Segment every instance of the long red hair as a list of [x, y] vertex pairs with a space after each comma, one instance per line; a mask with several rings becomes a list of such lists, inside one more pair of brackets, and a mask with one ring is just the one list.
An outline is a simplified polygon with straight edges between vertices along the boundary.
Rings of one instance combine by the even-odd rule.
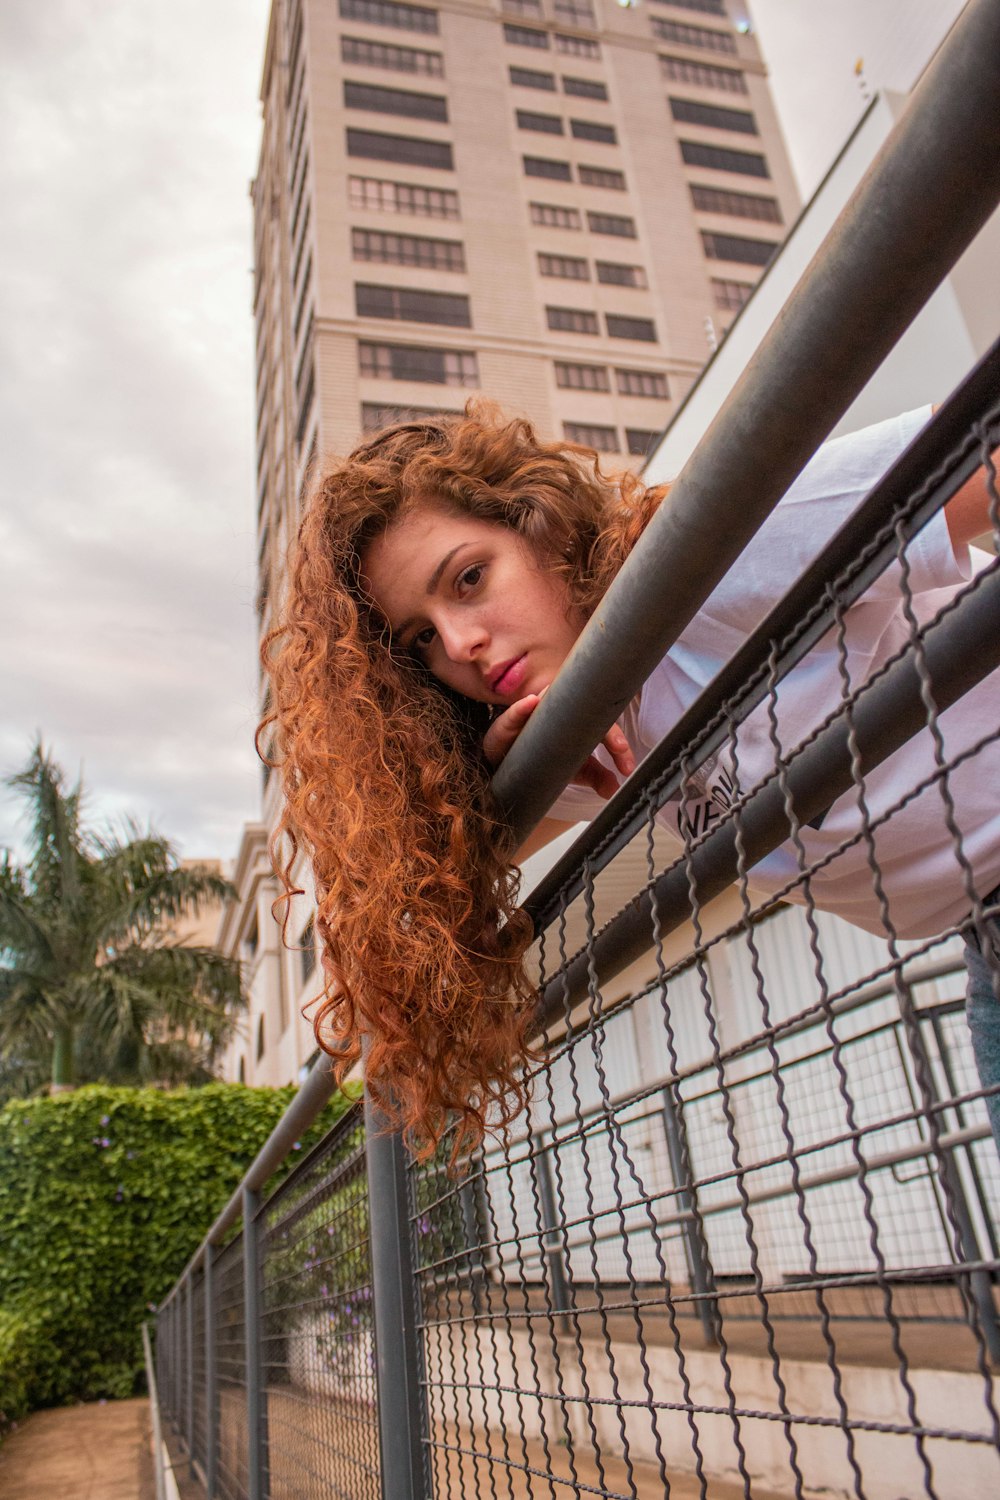
[[528, 919], [517, 907], [519, 877], [510, 834], [492, 803], [481, 745], [489, 710], [451, 695], [416, 660], [391, 648], [387, 627], [361, 586], [361, 557], [367, 545], [407, 511], [427, 500], [512, 528], [565, 580], [568, 602], [589, 613], [602, 596], [662, 496], [630, 475], [606, 477], [592, 452], [569, 444], [542, 444], [526, 420], [506, 421], [493, 407], [470, 403], [464, 416], [402, 423], [374, 436], [316, 483], [292, 555], [280, 623], [263, 641], [263, 659], [272, 681], [272, 705], [258, 732], [258, 745], [283, 776], [284, 806], [271, 848], [289, 900], [299, 856], [312, 863], [325, 984], [313, 1017], [318, 1043], [332, 1055], [339, 1079], [357, 1062], [366, 1037], [365, 1084], [417, 1154], [430, 1152], [450, 1120], [455, 1121], [454, 1155], [477, 1145], [487, 1127], [504, 1127], [526, 1103], [522, 1071], [534, 993], [522, 960], [533, 937]]

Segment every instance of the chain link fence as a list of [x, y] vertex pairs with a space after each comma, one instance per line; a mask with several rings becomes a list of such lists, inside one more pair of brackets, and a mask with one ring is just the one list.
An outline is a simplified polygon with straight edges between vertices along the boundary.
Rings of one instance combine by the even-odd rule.
[[[161, 1403], [209, 1494], [225, 1497], [530, 1496], [753, 1496], [964, 1497], [1000, 1492], [998, 1259], [1000, 1170], [964, 1015], [964, 935], [997, 913], [970, 887], [968, 913], [932, 939], [900, 940], [881, 889], [878, 828], [916, 796], [940, 799], [958, 871], [968, 871], [960, 777], [986, 773], [1000, 718], [983, 721], [972, 745], [950, 746], [945, 707], [961, 684], [985, 678], [1000, 653], [998, 568], [993, 560], [946, 609], [947, 649], [937, 647], [938, 615], [916, 621], [878, 680], [852, 683], [802, 746], [782, 744], [777, 707], [784, 683], [816, 640], [843, 656], [847, 606], [889, 568], [908, 602], [908, 552], [956, 486], [1000, 441], [1000, 410], [981, 407], [1000, 370], [996, 349], [960, 398], [964, 425], [924, 435], [915, 488], [891, 472], [832, 546], [822, 587], [814, 577], [746, 644], [734, 691], [720, 684], [717, 709], [658, 750], [638, 799], [611, 807], [528, 899], [536, 924], [542, 1062], [533, 1069], [531, 1105], [505, 1142], [492, 1141], [458, 1178], [447, 1173], [448, 1141], [430, 1164], [406, 1162], [398, 1142], [353, 1111], [265, 1203], [247, 1195], [252, 1231], [207, 1254], [185, 1277], [160, 1313], [156, 1350]], [[902, 696], [877, 709], [879, 744], [858, 743], [864, 704], [908, 665], [928, 744], [928, 774], [875, 816], [866, 811], [872, 767], [911, 731]], [[885, 920], [880, 936], [819, 910], [811, 894], [818, 869], [854, 842]], [[722, 744], [736, 772], [731, 803], [705, 824], [681, 816], [682, 844], [664, 836], [657, 814]], [[817, 856], [810, 853], [806, 819], [846, 792], [859, 809], [854, 830]], [[775, 765], [763, 782], [740, 792], [741, 733], [764, 723]], [[795, 864], [779, 896], [754, 894], [753, 865], [764, 846], [781, 847]], [[825, 753], [809, 784], [792, 778], [817, 745]], [[995, 628], [982, 631], [984, 598]]]

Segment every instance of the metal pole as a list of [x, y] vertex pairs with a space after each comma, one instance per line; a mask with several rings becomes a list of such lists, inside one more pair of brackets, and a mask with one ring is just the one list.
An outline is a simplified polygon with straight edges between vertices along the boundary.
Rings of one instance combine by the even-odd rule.
[[[155, 1493], [155, 1500], [166, 1500], [166, 1486], [160, 1413], [157, 1383], [155, 1374], [147, 1322], [143, 1322], [141, 1329], [147, 1384], [149, 1393], [152, 1434]], [[159, 1349], [159, 1329], [157, 1343]]]
[[459, 1186], [459, 1200], [466, 1242], [469, 1252], [468, 1261], [473, 1307], [477, 1316], [483, 1312], [485, 1304], [483, 1283], [486, 1275], [482, 1253], [480, 1228], [478, 1219], [475, 1193], [467, 1177]]
[[[932, 1161], [937, 1167], [945, 1197], [950, 1204], [959, 1243], [957, 1248], [966, 1261], [975, 1264], [982, 1258], [961, 1179], [953, 1153], [940, 1139], [940, 1116], [930, 1115], [926, 1116], [931, 1130]], [[900, 1009], [902, 1030], [914, 1062], [918, 1091], [922, 1080], [931, 1088], [933, 1077], [930, 1059], [920, 1025], [920, 1018], [913, 1000], [911, 985], [900, 978], [895, 992]], [[977, 1310], [983, 1335], [991, 1360], [1000, 1364], [1000, 1330], [993, 1301], [992, 1278], [989, 1272], [980, 1269], [969, 1271], [969, 1290]], [[946, 1218], [945, 1235], [950, 1239], [949, 1228]]]
[[[540, 1134], [533, 1137], [534, 1157], [537, 1166], [539, 1191], [544, 1222], [541, 1226], [541, 1244], [548, 1263], [551, 1285], [553, 1310], [560, 1315], [560, 1326], [564, 1332], [570, 1332], [569, 1315], [571, 1307], [564, 1254], [558, 1235], [559, 1216], [557, 1210], [551, 1166], [543, 1138]], [[553, 1142], [553, 1150], [558, 1149]]]
[[194, 1478], [194, 1277], [190, 1274], [187, 1279], [187, 1286], [184, 1304], [185, 1311], [186, 1379], [185, 1406], [185, 1431], [188, 1454], [189, 1478]]
[[248, 1434], [248, 1500], [267, 1500], [269, 1486], [265, 1456], [266, 1440], [266, 1401], [262, 1378], [259, 1255], [259, 1225], [257, 1217], [261, 1198], [258, 1191], [246, 1186], [243, 1191], [243, 1243], [245, 1352]]
[[218, 1447], [218, 1398], [216, 1386], [216, 1355], [215, 1322], [216, 1315], [214, 1277], [215, 1250], [210, 1244], [206, 1249], [203, 1263], [204, 1277], [205, 1319], [205, 1404], [206, 1446], [205, 1463], [207, 1500], [215, 1500], [217, 1477]]
[[677, 1208], [682, 1228], [682, 1236], [692, 1289], [697, 1295], [697, 1310], [703, 1333], [708, 1343], [717, 1344], [719, 1340], [717, 1289], [702, 1225], [695, 1211], [696, 1206], [689, 1179], [682, 1103], [677, 1085], [668, 1085], [662, 1090], [663, 1106], [661, 1114], [672, 1175], [677, 1190]]
[[995, 0], [971, 0], [915, 90], [909, 105], [711, 426], [581, 635], [572, 653], [492, 781], [493, 791], [518, 841], [530, 831], [651, 673], [994, 209], [1000, 197], [1000, 153], [996, 145], [1000, 112], [1000, 7]]
[[[588, 991], [592, 966], [602, 983], [643, 955], [650, 948], [653, 901], [664, 936], [690, 917], [692, 884], [702, 906], [729, 886], [737, 876], [738, 864], [734, 823], [729, 819], [690, 855], [665, 871], [650, 890], [635, 899], [596, 936], [591, 952], [582, 951], [543, 990], [534, 1030], [536, 1036]], [[1000, 665], [1000, 572], [986, 572], [958, 606], [928, 627], [924, 636], [924, 654], [939, 711], [943, 711]], [[860, 753], [862, 773], [866, 774], [924, 727], [926, 711], [912, 651], [856, 696], [851, 717]], [[820, 815], [854, 783], [847, 721], [842, 714], [789, 762], [787, 780], [797, 818], [803, 824]], [[786, 840], [790, 833], [782, 786], [776, 777], [748, 798], [741, 811], [740, 820], [747, 866], [752, 867]]]
[[400, 1134], [390, 1132], [365, 1090], [366, 1155], [368, 1182], [376, 1357], [376, 1381], [380, 1439], [382, 1500], [422, 1500], [425, 1493], [422, 1445], [423, 1421], [420, 1348], [418, 1339], [406, 1161]]

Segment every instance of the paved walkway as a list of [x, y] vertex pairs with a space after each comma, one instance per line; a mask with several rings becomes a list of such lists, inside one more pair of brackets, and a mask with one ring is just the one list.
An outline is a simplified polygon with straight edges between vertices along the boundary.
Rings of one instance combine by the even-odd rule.
[[149, 1404], [145, 1397], [130, 1400], [89, 1404], [35, 1412], [5, 1439], [0, 1451], [0, 1495], [5, 1500], [154, 1500], [155, 1492], [150, 1444]]

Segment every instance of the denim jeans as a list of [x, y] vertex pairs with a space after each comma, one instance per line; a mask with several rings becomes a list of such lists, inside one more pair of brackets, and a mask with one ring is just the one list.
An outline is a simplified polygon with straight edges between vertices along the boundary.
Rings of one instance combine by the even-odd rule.
[[[966, 941], [965, 958], [968, 976], [966, 1010], [974, 1054], [981, 1082], [984, 1088], [1000, 1085], [1000, 914], [986, 919], [987, 951], [983, 951], [976, 933], [972, 931]], [[985, 1102], [995, 1142], [1000, 1152], [1000, 1092], [986, 1097]], [[990, 907], [1000, 902], [1000, 887], [984, 899], [984, 905]]]

